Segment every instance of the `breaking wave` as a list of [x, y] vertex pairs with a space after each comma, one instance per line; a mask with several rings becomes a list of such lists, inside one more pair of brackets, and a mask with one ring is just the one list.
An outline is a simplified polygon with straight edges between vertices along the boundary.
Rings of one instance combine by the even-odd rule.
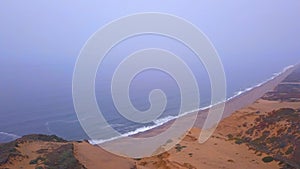
[[[200, 111], [211, 108], [212, 107], [215, 105], [220, 104], [218, 103], [213, 105], [212, 105], [195, 110], [190, 111], [179, 115], [177, 116], [169, 116], [162, 118], [158, 119], [154, 121], [154, 125], [149, 126], [145, 126], [141, 127], [129, 132], [122, 134], [118, 136], [107, 139], [91, 140], [89, 140], [89, 143], [94, 145], [99, 144], [106, 142], [111, 141], [122, 138], [135, 135], [139, 133], [142, 133], [155, 128], [163, 125], [173, 120], [191, 113]], [[295, 65], [291, 65], [286, 67], [280, 72], [276, 73], [273, 74], [273, 76], [266, 80], [258, 84], [240, 91], [234, 92], [236, 93], [232, 96], [226, 99], [225, 101], [228, 101], [233, 99], [239, 96], [256, 88], [260, 87], [265, 84], [273, 80], [283, 74], [288, 70], [294, 67], [295, 67]]]

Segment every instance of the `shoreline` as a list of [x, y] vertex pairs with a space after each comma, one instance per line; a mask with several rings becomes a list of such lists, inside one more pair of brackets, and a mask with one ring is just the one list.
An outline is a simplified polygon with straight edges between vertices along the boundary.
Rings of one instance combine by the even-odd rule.
[[[254, 102], [261, 97], [266, 93], [272, 90], [279, 84], [289, 75], [296, 69], [299, 67], [299, 63], [294, 65], [286, 66], [281, 72], [276, 73], [268, 79], [252, 87], [246, 89], [242, 91], [237, 92], [237, 94], [225, 100], [225, 104], [224, 111], [221, 120], [229, 116], [236, 111]], [[181, 118], [187, 118], [183, 121], [188, 121], [189, 116], [197, 112], [197, 118], [194, 123], [193, 127], [202, 128], [208, 114], [208, 111], [215, 106], [218, 104], [212, 105], [201, 108], [198, 110], [185, 113], [179, 117], [175, 117], [161, 124], [154, 126], [150, 127], [144, 131], [136, 131], [128, 132], [133, 134], [126, 134], [115, 137], [110, 139], [104, 140], [88, 140], [89, 143], [93, 145], [104, 144], [126, 138], [126, 137], [143, 138], [151, 137], [161, 133], [170, 127], [176, 119]]]
[[[296, 99], [300, 97], [300, 87], [297, 80], [291, 83], [297, 82], [297, 87], [290, 86], [289, 80], [286, 76], [300, 78], [300, 67], [296, 66], [277, 77], [242, 94], [237, 98], [227, 101], [227, 111], [237, 108], [237, 110], [227, 116], [224, 114], [223, 118], [210, 138], [204, 143], [200, 143], [198, 137], [203, 130], [195, 124], [179, 141], [173, 139], [162, 145], [148, 156], [137, 157], [124, 154], [120, 154], [116, 151], [109, 151], [105, 147], [92, 145], [87, 140], [81, 141], [67, 141], [56, 136], [40, 135], [36, 134], [28, 135], [9, 143], [0, 144], [0, 168], [16, 168], [21, 166], [25, 169], [50, 168], [59, 165], [72, 166], [71, 168], [85, 169], [90, 168], [104, 168], [153, 169], [157, 168], [166, 169], [173, 168], [182, 169], [213, 168], [211, 169], [224, 168], [249, 168], [276, 169], [288, 167], [299, 168], [300, 148], [299, 137], [300, 139], [299, 127], [300, 115], [300, 102]], [[133, 152], [138, 151], [148, 151], [148, 145], [141, 142], [142, 147], [136, 144], [128, 148], [130, 141], [123, 138], [115, 140], [115, 146], [123, 148]], [[137, 135], [134, 137], [143, 137], [150, 136], [164, 130], [170, 123]], [[183, 120], [179, 125], [188, 121], [189, 115], [179, 118]], [[243, 104], [251, 103], [245, 106], [241, 105], [234, 107], [236, 102]], [[263, 96], [253, 102], [249, 99], [254, 99], [262, 94]], [[291, 99], [285, 99], [285, 93]], [[67, 156], [60, 152], [68, 153]], [[167, 146], [171, 146], [170, 150]], [[109, 142], [103, 144], [109, 144]]]
[[[300, 66], [300, 64], [291, 65], [286, 67], [280, 72], [276, 73], [271, 77], [263, 82], [246, 89], [242, 91], [238, 91], [235, 95], [227, 99], [226, 98], [224, 112], [221, 120], [229, 116], [234, 112], [252, 103], [261, 97], [270, 90], [277, 86], [286, 77], [296, 69]], [[125, 137], [150, 137], [164, 131], [167, 128], [178, 118], [183, 118], [189, 115], [189, 114], [198, 113], [197, 118], [195, 122], [193, 127], [202, 128], [203, 125], [207, 116], [208, 110], [214, 106], [212, 105], [201, 108], [195, 112], [193, 111], [185, 114], [180, 117], [173, 117], [167, 120], [166, 121], [162, 120], [163, 122], [154, 126], [145, 127], [145, 130], [140, 131], [141, 128], [138, 128], [137, 130], [129, 132], [115, 138], [108, 139], [99, 141], [97, 140], [88, 140], [89, 144], [95, 145], [109, 142], [124, 138]], [[0, 132], [0, 135], [6, 135], [14, 140], [23, 136], [16, 135], [12, 133]], [[5, 143], [10, 141], [0, 142], [1, 143]], [[75, 140], [68, 140], [71, 141], [77, 141]]]

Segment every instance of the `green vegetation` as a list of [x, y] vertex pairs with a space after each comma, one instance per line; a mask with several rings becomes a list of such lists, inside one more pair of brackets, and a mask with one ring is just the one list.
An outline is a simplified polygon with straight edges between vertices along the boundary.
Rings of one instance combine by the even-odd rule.
[[244, 141], [244, 140], [240, 138], [235, 138], [235, 143], [239, 145], [245, 142]]
[[79, 162], [75, 157], [73, 153], [74, 147], [72, 143], [66, 143], [66, 141], [56, 136], [52, 135], [53, 136], [39, 135], [28, 135], [9, 143], [1, 144], [0, 145], [0, 165], [6, 164], [10, 160], [8, 159], [18, 157], [27, 158], [27, 157], [22, 155], [17, 149], [18, 145], [19, 144], [27, 142], [36, 141], [57, 142], [64, 143], [61, 146], [54, 150], [49, 153], [46, 149], [44, 149], [38, 150], [39, 153], [43, 155], [29, 162], [30, 165], [36, 165], [34, 169], [85, 169], [85, 167], [81, 164]]
[[32, 135], [28, 135], [24, 136], [20, 139], [18, 140], [19, 142], [34, 141], [40, 141], [55, 142], [63, 142], [61, 143], [67, 142], [67, 141], [55, 135], [49, 135], [51, 136], [39, 134], [34, 134]]
[[46, 165], [46, 169], [84, 169], [85, 167], [79, 163], [79, 162], [75, 157], [73, 153], [73, 148], [74, 150], [73, 144], [65, 144], [60, 147], [52, 152], [46, 155], [46, 159], [44, 163]]
[[233, 140], [234, 136], [232, 134], [228, 134], [227, 136], [229, 140]]
[[257, 152], [257, 156], [262, 156], [263, 153], [270, 154], [270, 157], [263, 158], [263, 161], [267, 163], [274, 160], [282, 162], [281, 166], [285, 169], [292, 168], [300, 168], [300, 161], [299, 163], [300, 155], [300, 110], [296, 109], [286, 108], [282, 108], [280, 109], [271, 111], [263, 114], [259, 114], [254, 121], [253, 125], [247, 125], [247, 130], [238, 135], [232, 134], [227, 135], [228, 139], [233, 141], [237, 144], [245, 144], [251, 149]]
[[45, 160], [45, 158], [41, 157], [39, 157], [33, 160], [31, 160], [29, 164], [31, 165], [38, 164], [40, 160], [40, 162], [46, 161]]
[[11, 158], [19, 156], [22, 156], [20, 152], [15, 148], [19, 146], [18, 145], [16, 141], [14, 141], [12, 142], [1, 144], [0, 145], [0, 165], [4, 164]]
[[270, 163], [270, 162], [274, 161], [274, 158], [270, 156], [266, 156], [268, 157], [265, 157], [261, 160], [266, 163]]
[[291, 152], [292, 154], [294, 150], [292, 146], [291, 145], [285, 153], [287, 155], [291, 154]]
[[176, 144], [175, 148], [177, 151], [178, 152], [179, 152], [183, 149], [187, 147], [185, 146], [181, 146], [180, 144]]

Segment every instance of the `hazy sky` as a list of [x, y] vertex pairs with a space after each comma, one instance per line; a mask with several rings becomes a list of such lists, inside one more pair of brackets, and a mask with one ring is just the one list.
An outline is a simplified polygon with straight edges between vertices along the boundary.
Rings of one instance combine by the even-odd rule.
[[[300, 61], [300, 0], [294, 0], [218, 0], [187, 0], [183, 1], [173, 0], [141, 0], [119, 1], [113, 0], [101, 1], [53, 0], [49, 1], [35, 0], [16, 1], [12, 0], [0, 0], [0, 131], [10, 132], [18, 134], [38, 133], [47, 132], [46, 124], [50, 121], [71, 118], [75, 118], [72, 101], [72, 75], [75, 63], [80, 50], [91, 35], [105, 24], [120, 17], [136, 13], [147, 12], [161, 12], [176, 15], [185, 19], [194, 24], [207, 35], [216, 48], [224, 65], [228, 90], [232, 93], [254, 85], [270, 77], [273, 73], [281, 71], [285, 67]], [[154, 45], [176, 51], [189, 57], [189, 53], [187, 52], [175, 42], [166, 41], [152, 37], [146, 37], [135, 41], [129, 41], [116, 48], [120, 50], [112, 52], [109, 56], [125, 54], [138, 47], [148, 47]], [[150, 79], [140, 77], [142, 82]], [[198, 80], [202, 80], [202, 76], [197, 74]], [[110, 57], [110, 62], [117, 59]], [[71, 129], [75, 128], [71, 122]], [[57, 131], [62, 131], [60, 126]], [[110, 101], [104, 97], [104, 101]], [[150, 86], [141, 85], [146, 88]], [[197, 65], [192, 68], [197, 69]]]
[[254, 0], [250, 1], [240, 0], [231, 0], [221, 1], [209, 0], [205, 1], [199, 0], [188, 1], [168, 0], [161, 1], [157, 0], [145, 1], [138, 0], [124, 1], [60, 1], [56, 0], [50, 1], [28, 0], [24, 1], [2, 0], [0, 3], [0, 45], [1, 65], [7, 59], [11, 61], [12, 57], [18, 60], [36, 59], [41, 62], [44, 61], [63, 62], [68, 60], [73, 62], [82, 46], [89, 36], [106, 23], [125, 15], [141, 12], [162, 12], [177, 15], [186, 19], [200, 28], [210, 39], [216, 47], [222, 59], [226, 62], [246, 62], [253, 64], [263, 65], [268, 62], [273, 64], [280, 62], [284, 65], [289, 63], [293, 63], [300, 60], [299, 54], [300, 26], [300, 0], [294, 0], [285, 1], [279, 0]]
[[[31, 80], [37, 79], [49, 84], [49, 78], [54, 86], [56, 81], [67, 78], [71, 80], [71, 75], [78, 54], [84, 43], [92, 34], [106, 23], [123, 16], [141, 12], [162, 12], [172, 14], [184, 18], [199, 27], [209, 38], [215, 46], [223, 62], [228, 79], [238, 79], [247, 80], [247, 76], [251, 76], [254, 70], [268, 78], [274, 72], [278, 72], [285, 66], [296, 63], [300, 60], [299, 42], [300, 38], [300, 0], [283, 1], [277, 0], [254, 0], [250, 1], [240, 0], [232, 0], [220, 1], [210, 0], [204, 1], [200, 0], [188, 1], [167, 0], [161, 1], [157, 0], [145, 1], [138, 0], [124, 1], [60, 1], [56, 0], [50, 1], [29, 0], [23, 1], [1, 0], [0, 8], [0, 77], [6, 81], [3, 85], [9, 87], [20, 84], [27, 86], [23, 79], [25, 73], [31, 73]], [[16, 83], [13, 84], [6, 82], [10, 80]], [[47, 73], [47, 78], [43, 72]]]

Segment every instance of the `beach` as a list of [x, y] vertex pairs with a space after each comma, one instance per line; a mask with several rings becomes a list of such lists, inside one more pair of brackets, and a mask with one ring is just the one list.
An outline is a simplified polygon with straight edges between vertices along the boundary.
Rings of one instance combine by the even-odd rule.
[[[269, 97], [266, 97], [271, 93], [279, 93], [274, 89], [280, 85], [291, 84], [291, 82], [284, 81], [291, 73], [299, 68], [297, 65], [296, 67], [287, 69], [284, 73], [264, 83], [246, 91], [238, 96], [227, 101], [222, 121], [221, 121], [216, 130], [208, 141], [203, 144], [199, 144], [198, 139], [205, 117], [202, 115], [209, 110], [204, 110], [200, 111], [196, 122], [194, 126], [180, 142], [173, 148], [163, 153], [165, 144], [161, 148], [162, 154], [150, 157], [138, 159], [134, 161], [138, 169], [139, 168], [222, 168], [257, 168], [268, 169], [281, 168], [278, 161], [274, 161], [267, 163], [263, 162], [262, 158], [271, 154], [251, 148], [245, 144], [237, 144], [235, 140], [227, 136], [238, 135], [242, 132], [244, 132], [251, 126], [255, 126], [255, 120], [259, 117], [263, 116], [273, 111], [279, 110], [282, 108], [290, 108], [296, 110], [300, 108], [300, 103], [296, 101], [289, 101], [273, 100]], [[134, 136], [136, 137], [152, 137], [166, 130], [172, 122], [146, 132]], [[125, 138], [114, 141], [121, 147], [125, 147], [128, 145]], [[186, 118], [186, 122], [190, 121], [187, 116], [182, 118]], [[293, 76], [295, 76], [300, 78], [299, 73]]]
[[[147, 138], [156, 136], [166, 131], [176, 122], [175, 130], [181, 131], [181, 127], [182, 128], [186, 127], [186, 124], [189, 123], [194, 122], [193, 127], [197, 128], [202, 129], [210, 109], [216, 108], [212, 106], [213, 107], [205, 108], [197, 112], [193, 112], [177, 119], [168, 121], [168, 122], [157, 127], [146, 131], [131, 135], [130, 137], [121, 138], [106, 142], [100, 142], [99, 146], [103, 147], [103, 148], [118, 154], [120, 155], [134, 157], [138, 154], [132, 154], [132, 146], [145, 156], [149, 156], [154, 155], [150, 153], [159, 154], [160, 150], [157, 150], [155, 146], [151, 143], [153, 142], [146, 139], [141, 140], [137, 141], [141, 144], [133, 144], [131, 138]], [[264, 82], [246, 90], [238, 93], [237, 95], [230, 98], [226, 101], [222, 118], [223, 119], [229, 116], [236, 111], [247, 106], [251, 104], [261, 97], [266, 93], [272, 90], [289, 75], [299, 67], [297, 66], [290, 66], [286, 68], [281, 72], [277, 74]], [[162, 145], [169, 139], [154, 140]], [[89, 142], [92, 144], [98, 144], [96, 139]], [[176, 142], [182, 138], [175, 138]], [[164, 148], [167, 149], [172, 146], [170, 146]], [[124, 152], [128, 152], [128, 154], [124, 154]]]
[[[15, 145], [16, 147], [7, 151], [1, 149], [2, 153], [0, 160], [0, 168], [15, 168], [36, 169], [36, 167], [44, 167], [56, 162], [46, 160], [49, 158], [53, 160], [53, 154], [58, 153], [63, 149], [71, 155], [66, 157], [62, 156], [61, 158], [73, 159], [68, 161], [73, 161], [72, 165], [76, 168], [86, 168], [90, 169], [107, 168], [121, 169], [126, 168], [131, 169], [135, 168], [146, 169], [195, 169], [210, 168], [214, 169], [221, 168], [235, 169], [244, 168], [252, 168], [271, 169], [289, 167], [299, 168], [300, 149], [298, 141], [300, 137], [299, 129], [297, 125], [300, 113], [300, 87], [298, 83], [300, 72], [298, 66], [288, 69], [283, 73], [275, 77], [264, 83], [246, 91], [231, 99], [226, 102], [225, 112], [221, 121], [211, 137], [204, 143], [199, 144], [199, 136], [202, 130], [203, 118], [207, 110], [200, 111], [195, 124], [180, 141], [170, 148], [165, 148], [173, 144], [172, 140], [168, 141], [157, 150], [154, 154], [147, 157], [137, 158], [129, 158], [126, 154], [118, 155], [109, 152], [98, 146], [90, 144], [88, 141], [66, 141], [55, 136], [41, 136], [37, 135], [26, 136], [19, 139], [12, 143], [0, 144], [0, 148], [6, 148]], [[133, 136], [136, 138], [149, 138], [165, 131], [172, 124], [172, 120], [170, 122], [159, 127]], [[100, 145], [107, 144], [119, 145], [118, 147], [128, 148], [133, 151], [139, 146], [133, 147], [127, 147], [129, 144], [127, 138], [121, 138], [110, 142], [106, 142]], [[190, 116], [189, 115], [182, 117], [182, 122], [188, 122]], [[147, 150], [147, 145], [143, 145], [145, 150]], [[278, 147], [280, 141], [282, 145]], [[15, 152], [13, 156], [10, 152]]]

